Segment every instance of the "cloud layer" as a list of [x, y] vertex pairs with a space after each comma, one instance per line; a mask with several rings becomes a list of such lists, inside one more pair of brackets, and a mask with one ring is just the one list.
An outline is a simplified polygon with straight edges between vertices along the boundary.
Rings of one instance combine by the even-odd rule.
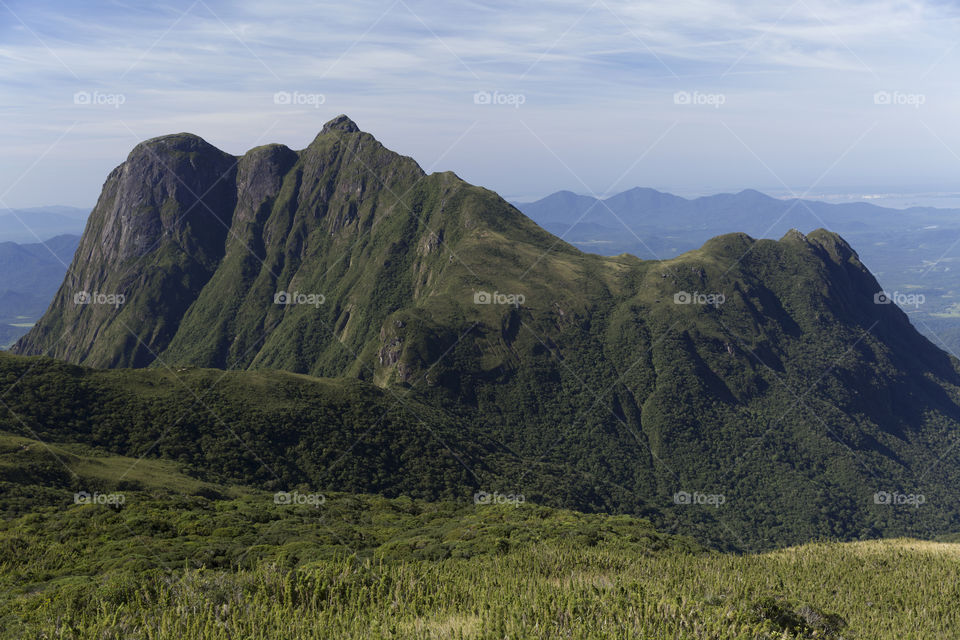
[[537, 196], [561, 188], [600, 193], [642, 184], [686, 192], [753, 187], [804, 191], [828, 186], [949, 187], [960, 165], [960, 137], [953, 122], [958, 100], [951, 73], [958, 63], [957, 11], [948, 4], [925, 2], [748, 2], [694, 0], [680, 3], [608, 0], [542, 3], [385, 1], [340, 3], [180, 1], [147, 7], [120, 2], [46, 3], [0, 0], [0, 103], [4, 149], [0, 166], [0, 205], [92, 204], [107, 172], [142, 138], [188, 130], [233, 153], [273, 140], [302, 148], [331, 116], [344, 112], [396, 150], [412, 155], [427, 169], [452, 169], [465, 178], [514, 197]]

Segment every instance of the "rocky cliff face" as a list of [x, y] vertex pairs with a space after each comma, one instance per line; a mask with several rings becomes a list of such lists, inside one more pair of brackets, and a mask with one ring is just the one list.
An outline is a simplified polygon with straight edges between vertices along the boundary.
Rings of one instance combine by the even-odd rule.
[[224, 254], [224, 240], [230, 227], [236, 200], [236, 159], [192, 135], [179, 133], [138, 144], [123, 164], [110, 173], [63, 284], [49, 310], [37, 326], [14, 347], [21, 352], [43, 354], [76, 362], [94, 362], [103, 366], [147, 366], [167, 344], [175, 332], [182, 315], [209, 280]]

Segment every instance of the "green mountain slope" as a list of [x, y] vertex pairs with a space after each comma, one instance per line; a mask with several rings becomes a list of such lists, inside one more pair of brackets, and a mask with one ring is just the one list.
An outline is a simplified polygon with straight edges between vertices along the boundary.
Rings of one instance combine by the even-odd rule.
[[[70, 403], [86, 423], [64, 412], [47, 419], [31, 401], [38, 381], [30, 373], [14, 408], [55, 441], [79, 424], [113, 452], [141, 456], [174, 417], [165, 412], [196, 399], [182, 388], [211, 389], [216, 406], [160, 454], [265, 486], [272, 477], [249, 452], [211, 455], [243, 429], [269, 453], [282, 480], [320, 482], [327, 488], [454, 498], [479, 490], [523, 493], [545, 504], [646, 514], [669, 531], [689, 531], [716, 544], [750, 550], [831, 535], [845, 539], [905, 533], [927, 535], [956, 528], [960, 452], [951, 447], [960, 422], [960, 377], [957, 363], [917, 333], [896, 305], [874, 303], [880, 287], [846, 242], [831, 232], [789, 233], [777, 242], [730, 233], [670, 261], [585, 255], [543, 231], [494, 193], [466, 184], [451, 173], [425, 175], [414, 161], [387, 150], [345, 117], [338, 117], [302, 152], [269, 145], [232, 159], [192, 136], [181, 135], [144, 142], [109, 179], [66, 280], [48, 314], [14, 349], [21, 354], [45, 354], [85, 365], [151, 367], [148, 371], [110, 373], [64, 369], [66, 389], [97, 383], [101, 400]], [[355, 451], [355, 471], [325, 477], [317, 471], [335, 451]], [[350, 450], [379, 413], [396, 410], [376, 444]], [[72, 304], [78, 290], [126, 296], [123, 305]], [[292, 403], [314, 397], [309, 413], [273, 413], [272, 392]], [[151, 409], [140, 393], [122, 390], [130, 383], [164, 390]], [[924, 496], [922, 508], [882, 503], [886, 496]], [[90, 408], [113, 402], [116, 411], [140, 411], [132, 422]], [[251, 370], [227, 375], [176, 369], [194, 366]], [[267, 368], [338, 379], [321, 382], [266, 372]], [[310, 304], [274, 304], [281, 291], [297, 295]], [[12, 358], [0, 362], [12, 372], [34, 366]], [[257, 390], [261, 378], [278, 387], [268, 395]]]

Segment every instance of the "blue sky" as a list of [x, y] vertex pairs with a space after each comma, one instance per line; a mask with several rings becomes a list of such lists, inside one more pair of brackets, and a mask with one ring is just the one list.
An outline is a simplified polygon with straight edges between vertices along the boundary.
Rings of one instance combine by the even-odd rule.
[[108, 172], [142, 139], [187, 130], [234, 154], [270, 141], [303, 148], [329, 118], [344, 112], [391, 148], [416, 158], [426, 170], [449, 170], [513, 199], [532, 199], [560, 189], [605, 195], [637, 185], [689, 194], [748, 188], [803, 194], [850, 188], [892, 191], [955, 189], [960, 168], [960, 85], [955, 81], [960, 55], [960, 7], [950, 3], [919, 2], [745, 1], [423, 2], [408, 0], [339, 3], [178, 1], [147, 5], [122, 2], [49, 2], [0, 0], [0, 133], [0, 206], [92, 205]]

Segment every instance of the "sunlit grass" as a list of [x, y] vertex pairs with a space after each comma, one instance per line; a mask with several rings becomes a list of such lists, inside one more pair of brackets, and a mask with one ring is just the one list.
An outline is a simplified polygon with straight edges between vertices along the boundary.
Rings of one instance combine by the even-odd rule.
[[[233, 501], [152, 503], [139, 494], [120, 512], [88, 506], [26, 517], [2, 534], [0, 637], [156, 639], [306, 638], [635, 638], [696, 640], [822, 638], [921, 640], [949, 637], [960, 625], [960, 545], [911, 539], [809, 544], [762, 554], [738, 555], [705, 552], [653, 532], [645, 522], [625, 517], [590, 516], [535, 506], [458, 508], [401, 499], [332, 495], [326, 512], [273, 506], [253, 495]], [[229, 527], [256, 537], [255, 560], [243, 548], [229, 549], [236, 540]], [[174, 531], [190, 531], [191, 556], [185, 558], [174, 551], [183, 545], [164, 531], [164, 522]]]

